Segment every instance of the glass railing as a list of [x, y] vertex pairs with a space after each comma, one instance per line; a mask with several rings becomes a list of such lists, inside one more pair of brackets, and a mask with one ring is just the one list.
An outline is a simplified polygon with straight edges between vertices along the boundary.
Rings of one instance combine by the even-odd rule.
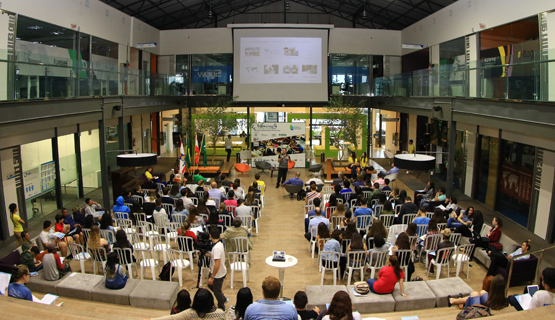
[[0, 100], [65, 98], [128, 95], [186, 95], [183, 76], [155, 73], [118, 66], [116, 59], [104, 59], [114, 63], [106, 64], [73, 59], [69, 56], [63, 57], [50, 56], [24, 52], [16, 52], [15, 59], [9, 57], [5, 50], [0, 52], [0, 71], [5, 79], [4, 85], [0, 84]]
[[466, 63], [450, 64], [388, 76], [373, 79], [372, 86], [374, 96], [388, 96], [411, 97], [425, 96], [442, 97], [462, 97], [487, 98], [544, 101], [555, 101], [555, 82], [548, 78], [555, 79], [555, 50], [550, 50], [545, 52], [521, 51], [508, 56], [496, 56]]

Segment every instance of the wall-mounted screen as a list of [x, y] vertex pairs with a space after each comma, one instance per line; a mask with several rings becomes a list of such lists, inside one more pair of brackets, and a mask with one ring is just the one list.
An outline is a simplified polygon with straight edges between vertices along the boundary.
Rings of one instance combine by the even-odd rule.
[[238, 101], [328, 101], [327, 67], [328, 29], [233, 29], [234, 39], [234, 96], [238, 96]]

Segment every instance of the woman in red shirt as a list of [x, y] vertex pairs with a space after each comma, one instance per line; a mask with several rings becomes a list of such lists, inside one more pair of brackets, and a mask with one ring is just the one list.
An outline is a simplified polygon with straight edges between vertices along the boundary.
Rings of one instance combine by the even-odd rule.
[[192, 231], [190, 229], [190, 223], [186, 221], [185, 221], [181, 227], [178, 231], [178, 235], [183, 236], [191, 237], [196, 242], [198, 242], [196, 234]]
[[385, 266], [380, 270], [378, 279], [370, 279], [366, 281], [369, 285], [369, 289], [374, 293], [379, 294], [388, 294], [393, 292], [396, 283], [399, 282], [401, 295], [405, 297], [409, 296], [404, 293], [404, 286], [403, 282], [405, 277], [404, 273], [400, 267], [399, 262], [397, 256], [393, 255], [389, 257], [389, 266]]

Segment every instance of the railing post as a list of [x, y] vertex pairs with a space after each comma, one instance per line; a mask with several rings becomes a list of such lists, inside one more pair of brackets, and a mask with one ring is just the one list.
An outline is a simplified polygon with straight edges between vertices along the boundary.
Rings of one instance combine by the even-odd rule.
[[541, 264], [543, 257], [543, 256], [545, 249], [543, 249], [540, 254], [538, 261], [538, 263], [536, 269], [536, 276], [534, 280], [535, 283], [538, 283], [538, 280], [540, 276]]
[[514, 263], [514, 259], [509, 259], [510, 261], [510, 266], [509, 270], [508, 277], [506, 285], [505, 295], [509, 294], [508, 293], [509, 288], [512, 276], [513, 267]]

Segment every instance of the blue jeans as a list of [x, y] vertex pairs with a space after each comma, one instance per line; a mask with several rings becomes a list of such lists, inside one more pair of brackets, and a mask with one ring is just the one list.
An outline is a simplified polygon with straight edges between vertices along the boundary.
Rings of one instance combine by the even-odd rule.
[[483, 295], [478, 297], [468, 297], [468, 298], [465, 304], [465, 308], [470, 306], [479, 304], [484, 306], [489, 296], [487, 292]]

